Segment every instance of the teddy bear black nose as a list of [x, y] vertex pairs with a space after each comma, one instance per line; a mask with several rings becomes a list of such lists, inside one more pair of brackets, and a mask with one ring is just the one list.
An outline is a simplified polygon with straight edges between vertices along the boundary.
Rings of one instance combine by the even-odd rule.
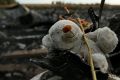
[[62, 29], [64, 33], [66, 33], [70, 31], [71, 31], [72, 28], [71, 25], [65, 25], [63, 29]]

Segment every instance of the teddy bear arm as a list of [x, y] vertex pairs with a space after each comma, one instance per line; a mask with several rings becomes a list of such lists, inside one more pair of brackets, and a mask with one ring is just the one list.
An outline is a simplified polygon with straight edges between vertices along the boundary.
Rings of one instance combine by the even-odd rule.
[[90, 39], [96, 42], [97, 41], [97, 37], [99, 29], [97, 30], [96, 31], [87, 33], [86, 36]]
[[115, 31], [114, 33], [110, 28], [106, 27], [99, 29], [97, 36], [97, 40], [96, 43], [101, 50], [105, 53], [109, 53], [113, 51], [116, 47], [118, 43], [118, 39], [116, 33], [115, 35]]

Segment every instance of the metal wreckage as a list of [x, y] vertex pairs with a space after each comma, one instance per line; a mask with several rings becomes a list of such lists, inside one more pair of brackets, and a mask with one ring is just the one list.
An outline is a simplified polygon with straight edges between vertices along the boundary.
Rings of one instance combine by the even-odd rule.
[[[15, 52], [12, 54], [5, 54], [1, 55], [1, 59], [7, 58], [9, 59], [18, 57], [19, 58], [23, 58], [19, 60], [21, 60], [24, 62], [29, 62], [37, 65], [43, 68], [47, 69], [47, 71], [45, 71], [34, 77], [30, 80], [120, 80], [120, 79], [115, 76], [116, 75], [120, 75], [120, 66], [118, 61], [120, 56], [119, 51], [119, 43], [118, 41], [118, 45], [114, 51], [109, 54], [106, 55], [106, 57], [110, 67], [108, 73], [105, 73], [101, 72], [99, 68], [94, 67], [93, 62], [91, 56], [92, 52], [89, 47], [88, 43], [86, 39], [87, 38], [84, 34], [84, 39], [86, 44], [88, 48], [89, 56], [89, 61], [91, 61], [87, 63], [77, 55], [76, 54], [76, 53], [69, 50], [63, 50], [55, 49], [50, 51], [45, 49], [36, 49], [31, 51], [25, 52], [27, 51], [19, 52]], [[88, 9], [88, 13], [91, 19], [92, 23], [87, 21], [83, 19], [81, 19], [75, 16], [71, 13], [69, 11], [65, 6], [65, 8], [67, 12], [68, 13], [64, 16], [60, 16], [60, 19], [63, 19], [72, 21], [76, 23], [77, 25], [82, 26], [81, 28], [84, 33], [87, 33], [92, 32], [99, 28], [100, 22], [100, 20], [102, 13], [104, 2], [106, 0], [102, 0], [101, 3], [100, 7], [99, 14], [97, 17], [92, 7]], [[65, 31], [67, 31], [66, 29]], [[33, 57], [35, 58], [32, 58]], [[117, 78], [114, 78], [115, 77]]]

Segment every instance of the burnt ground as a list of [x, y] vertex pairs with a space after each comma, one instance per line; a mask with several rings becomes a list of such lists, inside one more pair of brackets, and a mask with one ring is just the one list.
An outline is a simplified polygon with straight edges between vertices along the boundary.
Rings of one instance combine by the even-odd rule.
[[[2, 54], [11, 53], [18, 50], [29, 50], [41, 48], [41, 40], [43, 37], [43, 36], [47, 34], [48, 30], [52, 24], [54, 24], [58, 19], [59, 15], [63, 15], [67, 13], [63, 10], [65, 9], [58, 9], [52, 8], [54, 9], [41, 9], [35, 10], [33, 9], [29, 11], [24, 10], [19, 7], [14, 7], [16, 8], [4, 9], [0, 9], [1, 13], [0, 11], [0, 53]], [[25, 61], [21, 59], [17, 59], [11, 60], [12, 59], [7, 60], [1, 59], [0, 70], [0, 80], [28, 80], [33, 76], [39, 73], [43, 70], [37, 66], [34, 65], [28, 62], [23, 62]], [[118, 14], [120, 11], [120, 9], [104, 9], [101, 19], [101, 22], [100, 27], [107, 26], [111, 27], [117, 34], [120, 39], [119, 28], [119, 21], [120, 15], [117, 15], [117, 18], [113, 17], [113, 15]], [[117, 63], [120, 57], [117, 57], [120, 56], [119, 51], [119, 45], [114, 52], [114, 53], [118, 54], [117, 56], [113, 57], [110, 58], [113, 68], [115, 71], [115, 73], [120, 74], [120, 67], [119, 63]], [[76, 13], [73, 15], [76, 15], [81, 18], [89, 19], [87, 12], [88, 12], [87, 9], [76, 9], [74, 10], [69, 10], [74, 13]], [[98, 11], [96, 8], [95, 12], [98, 13]], [[111, 54], [113, 54], [112, 52]]]

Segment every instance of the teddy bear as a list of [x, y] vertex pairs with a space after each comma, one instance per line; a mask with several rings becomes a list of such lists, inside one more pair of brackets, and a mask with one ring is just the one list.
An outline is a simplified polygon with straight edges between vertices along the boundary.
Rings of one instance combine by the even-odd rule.
[[[88, 55], [88, 50], [85, 43], [83, 39], [83, 33], [82, 31], [77, 24], [69, 20], [60, 20], [54, 24], [49, 30], [48, 34], [47, 35], [43, 37], [42, 41], [42, 45], [44, 45], [49, 51], [52, 50], [56, 49], [63, 50], [68, 50], [72, 51], [76, 53], [76, 55], [77, 55], [81, 56], [79, 57], [85, 60], [86, 61], [87, 61]], [[95, 67], [100, 68], [100, 71], [104, 73], [107, 73], [108, 69], [108, 64], [107, 60], [105, 56], [105, 54], [107, 54], [113, 51], [117, 45], [118, 43], [118, 39], [116, 35], [111, 29], [107, 27], [102, 27], [104, 28], [99, 28], [93, 32], [90, 32], [86, 34], [90, 48], [92, 49], [92, 56]]]
[[[76, 75], [80, 76], [81, 71], [83, 71], [85, 71], [85, 75], [84, 72], [82, 76], [86, 75], [87, 77], [84, 78], [86, 78], [88, 77], [87, 75], [87, 74], [90, 75], [90, 66], [86, 64], [86, 63], [88, 59], [88, 50], [86, 46], [85, 42], [83, 38], [84, 33], [82, 31], [77, 24], [69, 20], [59, 20], [50, 28], [48, 34], [43, 37], [42, 41], [42, 45], [46, 48], [48, 49], [48, 54], [44, 59], [40, 60], [32, 60], [32, 62], [44, 68], [46, 68], [49, 70], [39, 74], [31, 79], [32, 80], [42, 80], [49, 77], [46, 77], [46, 75], [51, 76], [52, 74], [51, 80], [63, 80], [66, 76], [64, 75], [67, 75], [67, 79], [64, 80], [67, 80], [69, 79], [71, 73], [72, 73], [71, 78], [68, 80], [80, 80]], [[88, 44], [92, 51], [92, 55], [93, 61], [95, 68], [99, 68], [100, 70], [101, 71], [97, 72], [97, 78], [99, 78], [98, 80], [120, 80], [120, 78], [116, 76], [112, 76], [112, 74], [108, 74], [108, 63], [105, 55], [108, 54], [114, 50], [118, 43], [118, 39], [116, 35], [111, 29], [107, 27], [102, 27], [104, 28], [99, 28], [94, 31], [95, 32], [91, 32], [84, 34], [86, 35]], [[56, 71], [57, 71], [59, 75], [63, 75], [62, 76], [58, 76], [57, 74], [52, 73], [52, 71], [56, 73]], [[65, 63], [65, 64], [67, 63], [66, 60], [68, 61], [68, 64], [64, 66], [62, 64]], [[52, 69], [51, 65], [55, 65], [54, 66]], [[58, 65], [60, 68], [57, 69]], [[84, 79], [81, 80], [87, 80], [85, 79]], [[62, 65], [62, 69], [61, 66], [61, 64]], [[67, 66], [67, 68], [64, 67]], [[70, 71], [73, 70], [73, 72]], [[75, 75], [73, 73], [74, 71]], [[102, 76], [102, 77], [100, 76], [101, 74]], [[91, 79], [92, 78], [90, 77], [89, 77]], [[77, 68], [79, 69], [76, 69]], [[62, 73], [61, 71], [62, 70]], [[103, 79], [100, 79], [101, 78]]]

